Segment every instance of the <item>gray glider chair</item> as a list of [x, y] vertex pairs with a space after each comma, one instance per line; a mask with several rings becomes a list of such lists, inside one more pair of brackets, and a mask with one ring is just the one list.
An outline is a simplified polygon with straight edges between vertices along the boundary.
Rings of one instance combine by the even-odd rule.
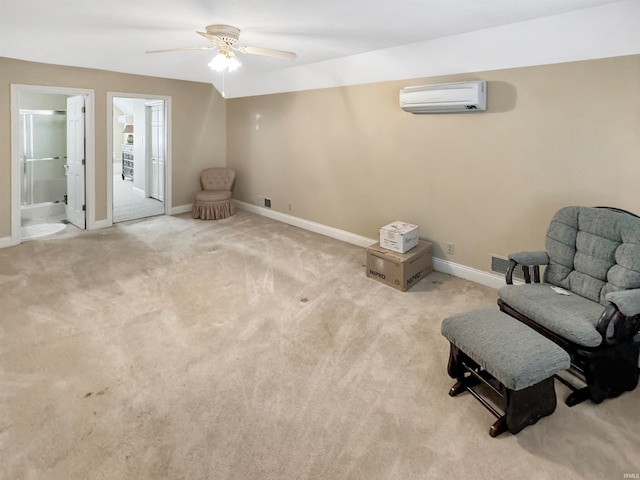
[[205, 220], [223, 219], [234, 215], [235, 209], [232, 198], [232, 194], [235, 178], [235, 171], [230, 168], [225, 168], [218, 167], [214, 168], [208, 168], [201, 172], [200, 181], [203, 190], [197, 194], [195, 202], [192, 208], [192, 214], [193, 218], [199, 218]]
[[[572, 372], [587, 385], [580, 389], [566, 379], [556, 377], [574, 391], [566, 400], [567, 405], [572, 406], [588, 398], [596, 403], [636, 388], [639, 376], [640, 310], [640, 217], [625, 211], [607, 207], [587, 207], [571, 206], [560, 209], [552, 219], [546, 235], [546, 252], [522, 252], [509, 255], [510, 267], [506, 275], [507, 285], [500, 289], [498, 303], [501, 310], [518, 319], [555, 342], [570, 354], [572, 365]], [[525, 284], [515, 286], [512, 281], [515, 268], [522, 268]], [[540, 266], [546, 266], [540, 282]]]

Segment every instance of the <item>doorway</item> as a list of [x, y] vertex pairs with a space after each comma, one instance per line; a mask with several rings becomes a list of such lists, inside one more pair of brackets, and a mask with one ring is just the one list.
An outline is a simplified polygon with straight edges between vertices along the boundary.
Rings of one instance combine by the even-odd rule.
[[92, 183], [94, 168], [93, 143], [93, 91], [66, 88], [23, 85], [11, 85], [12, 180], [11, 215], [11, 244], [16, 245], [22, 241], [42, 237], [64, 230], [69, 222], [80, 229], [91, 228], [94, 220], [94, 203]]
[[170, 103], [169, 97], [109, 93], [110, 115], [108, 121], [111, 152], [110, 191], [111, 217], [112, 223], [116, 223], [169, 213], [168, 202], [170, 188], [168, 170], [169, 164], [167, 140], [168, 136], [168, 111]]

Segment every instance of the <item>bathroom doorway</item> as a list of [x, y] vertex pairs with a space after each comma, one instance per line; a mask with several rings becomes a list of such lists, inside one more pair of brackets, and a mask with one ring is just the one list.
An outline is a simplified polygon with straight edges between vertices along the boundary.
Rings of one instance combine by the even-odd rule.
[[168, 112], [170, 98], [164, 97], [108, 93], [111, 113], [108, 124], [111, 128], [111, 159], [110, 185], [112, 212], [112, 223], [121, 222], [169, 213], [167, 203], [170, 186], [167, 173], [169, 165], [168, 150]]
[[12, 85], [12, 203], [11, 207], [12, 221], [11, 244], [17, 244], [22, 241], [50, 235], [66, 229], [68, 224], [84, 230], [87, 225], [87, 207], [94, 204], [86, 197], [87, 173], [93, 173], [93, 156], [87, 152], [87, 145], [93, 141], [87, 142], [87, 124], [92, 124], [92, 116], [88, 121], [86, 116], [92, 114], [93, 96], [91, 91], [52, 87]]
[[65, 166], [67, 157], [66, 152], [66, 95], [49, 95], [48, 99], [53, 101], [50, 109], [41, 105], [37, 108], [20, 108], [19, 113], [20, 117], [21, 199], [20, 205], [21, 219], [21, 236], [23, 240], [37, 237], [39, 232], [49, 231], [54, 232], [62, 230], [67, 220], [65, 210], [66, 186]]

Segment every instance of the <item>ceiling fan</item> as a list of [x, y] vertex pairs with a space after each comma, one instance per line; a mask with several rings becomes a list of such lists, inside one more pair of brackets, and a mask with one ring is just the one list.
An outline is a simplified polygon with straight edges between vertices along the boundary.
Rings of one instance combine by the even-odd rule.
[[213, 69], [219, 71], [223, 71], [227, 69], [231, 72], [241, 65], [233, 51], [238, 51], [244, 53], [289, 60], [294, 60], [297, 56], [295, 53], [286, 51], [242, 45], [238, 45], [240, 30], [236, 27], [225, 25], [210, 25], [205, 28], [206, 31], [195, 31], [200, 35], [210, 41], [211, 45], [148, 51], [145, 53], [158, 53], [187, 50], [203, 50], [218, 49], [218, 54], [214, 58], [209, 65]]

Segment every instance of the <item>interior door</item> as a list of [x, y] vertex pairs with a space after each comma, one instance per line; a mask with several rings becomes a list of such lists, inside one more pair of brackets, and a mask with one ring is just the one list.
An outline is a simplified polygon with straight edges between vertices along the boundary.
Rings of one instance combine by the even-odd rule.
[[67, 160], [65, 167], [67, 184], [66, 215], [69, 222], [81, 229], [85, 229], [86, 225], [85, 206], [85, 120], [84, 95], [80, 95], [67, 98]]
[[164, 101], [147, 103], [150, 120], [150, 127], [149, 150], [150, 151], [149, 192], [150, 197], [163, 201], [164, 197], [164, 180], [165, 158], [165, 136], [164, 113]]

